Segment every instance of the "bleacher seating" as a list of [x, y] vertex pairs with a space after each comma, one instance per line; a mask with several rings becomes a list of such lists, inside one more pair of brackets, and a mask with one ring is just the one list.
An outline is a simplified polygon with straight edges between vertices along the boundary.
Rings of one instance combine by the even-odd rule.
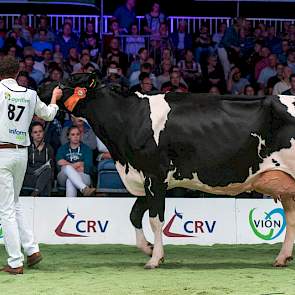
[[98, 192], [105, 193], [127, 193], [127, 191], [115, 167], [114, 163], [115, 162], [111, 159], [107, 160], [104, 160], [100, 161], [98, 165], [97, 188]]

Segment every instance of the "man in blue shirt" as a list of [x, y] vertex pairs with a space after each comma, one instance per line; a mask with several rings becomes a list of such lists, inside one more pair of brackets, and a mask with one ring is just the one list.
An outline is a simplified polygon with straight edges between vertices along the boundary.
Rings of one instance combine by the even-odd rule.
[[126, 0], [126, 1], [125, 5], [119, 6], [115, 11], [113, 15], [118, 21], [119, 22], [120, 30], [125, 33], [128, 33], [130, 29], [132, 23], [135, 23], [136, 19], [136, 16], [134, 8], [135, 6], [135, 0]]
[[53, 47], [52, 43], [48, 42], [47, 37], [47, 31], [44, 29], [40, 29], [39, 34], [39, 40], [37, 40], [32, 43], [32, 47], [33, 47], [37, 56], [40, 62], [41, 59], [42, 61], [42, 54], [43, 50], [48, 49], [51, 51], [53, 50]]

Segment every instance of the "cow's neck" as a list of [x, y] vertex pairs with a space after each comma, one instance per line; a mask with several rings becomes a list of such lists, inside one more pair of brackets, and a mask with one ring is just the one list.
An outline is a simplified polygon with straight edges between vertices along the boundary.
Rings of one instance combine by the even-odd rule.
[[118, 160], [124, 165], [126, 160], [125, 157], [126, 135], [125, 131], [124, 120], [125, 109], [127, 108], [127, 100], [118, 94], [107, 89], [103, 89], [96, 94], [97, 99], [93, 99], [88, 102], [85, 101], [80, 103], [77, 107], [79, 117], [80, 116], [85, 117], [100, 140], [106, 145], [114, 160]]

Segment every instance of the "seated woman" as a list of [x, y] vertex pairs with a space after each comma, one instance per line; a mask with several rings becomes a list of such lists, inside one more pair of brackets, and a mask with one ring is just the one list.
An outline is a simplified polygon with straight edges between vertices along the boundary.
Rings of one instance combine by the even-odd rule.
[[93, 158], [91, 149], [86, 145], [80, 142], [81, 134], [78, 127], [73, 126], [68, 129], [68, 136], [69, 142], [60, 147], [58, 150], [56, 158], [58, 166], [60, 170], [57, 177], [58, 183], [63, 186], [66, 186], [66, 197], [77, 197], [77, 189], [85, 196], [90, 196], [94, 194], [96, 190], [95, 188], [90, 188], [91, 181], [90, 174], [92, 168]]
[[60, 139], [61, 144], [63, 145], [67, 143], [68, 141], [68, 136], [67, 136], [70, 126], [74, 126], [78, 128], [80, 132], [80, 140], [92, 150], [95, 150], [97, 147], [96, 140], [96, 136], [90, 126], [82, 119], [77, 117], [71, 116], [71, 121], [66, 124], [64, 124], [68, 126], [64, 126], [61, 132]]
[[24, 186], [34, 187], [32, 194], [32, 196], [51, 196], [51, 191], [54, 168], [53, 162], [54, 156], [53, 148], [48, 144], [44, 142], [44, 137], [45, 137], [43, 125], [38, 122], [33, 122], [31, 126], [31, 131], [32, 143], [28, 150], [28, 163], [26, 172], [24, 180]]

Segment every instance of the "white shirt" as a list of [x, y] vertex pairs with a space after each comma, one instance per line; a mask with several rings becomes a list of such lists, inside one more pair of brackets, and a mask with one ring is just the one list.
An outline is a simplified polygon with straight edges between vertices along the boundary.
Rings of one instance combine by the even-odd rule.
[[3, 79], [0, 83], [0, 142], [5, 143], [11, 143], [19, 145], [28, 146], [30, 145], [29, 127], [31, 123], [33, 115], [35, 114], [39, 117], [47, 121], [52, 121], [54, 118], [59, 108], [54, 104], [47, 105], [41, 101], [36, 92], [36, 91], [19, 86], [15, 80], [10, 78], [11, 79]]
[[289, 84], [284, 81], [279, 81], [281, 82], [276, 83], [274, 86], [272, 93], [274, 95], [276, 95], [283, 94], [281, 93], [291, 88], [290, 84]]

